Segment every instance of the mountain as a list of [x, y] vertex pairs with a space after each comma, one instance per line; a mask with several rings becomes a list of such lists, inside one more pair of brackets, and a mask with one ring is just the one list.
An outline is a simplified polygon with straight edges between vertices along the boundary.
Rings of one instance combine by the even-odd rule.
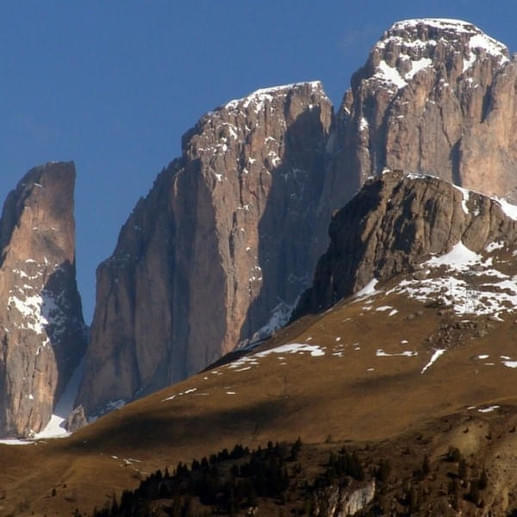
[[326, 245], [325, 232], [320, 239], [305, 230], [316, 221], [325, 174], [325, 147], [332, 122], [332, 107], [319, 82], [260, 90], [243, 99], [232, 101], [205, 116], [183, 137], [183, 155], [160, 174], [148, 196], [139, 202], [121, 231], [115, 253], [97, 269], [97, 299], [86, 363], [85, 374], [78, 399], [90, 415], [165, 386], [198, 371], [235, 347], [238, 343], [257, 338], [284, 323], [297, 297], [309, 283], [315, 263]]
[[[294, 485], [315, 488], [319, 516], [352, 493], [369, 494], [355, 509], [384, 515], [506, 515], [517, 509], [515, 463], [517, 403], [514, 392], [517, 358], [514, 345], [517, 298], [517, 207], [509, 202], [515, 199], [514, 113], [515, 61], [506, 48], [467, 22], [439, 19], [397, 21], [381, 38], [358, 73], [335, 116], [320, 83], [303, 83], [261, 90], [209, 112], [183, 139], [183, 155], [161, 172], [148, 195], [138, 203], [122, 229], [114, 254], [97, 269], [97, 303], [78, 401], [90, 417], [120, 407], [65, 439], [17, 448], [0, 447], [2, 460], [0, 510], [17, 514], [65, 514], [113, 504], [113, 493], [136, 487], [154, 471], [208, 456], [241, 443], [255, 449], [275, 440], [293, 443], [300, 435], [307, 448]], [[316, 486], [319, 473], [335, 464], [324, 455], [342, 450], [351, 448], [365, 467], [363, 480], [341, 477], [334, 485]], [[295, 490], [284, 500], [258, 502], [260, 508], [297, 511]], [[75, 410], [78, 422], [85, 420], [82, 407]], [[393, 473], [379, 475], [388, 461]]]
[[[254, 349], [234, 351], [207, 370], [116, 410], [65, 438], [17, 448], [0, 446], [3, 467], [0, 482], [7, 495], [0, 502], [5, 513], [24, 507], [17, 514], [64, 514], [112, 505], [113, 493], [119, 494], [123, 488], [135, 488], [152, 473], [167, 466], [171, 474], [179, 461], [193, 466], [192, 461], [241, 444], [256, 449], [272, 441], [294, 442], [299, 436], [307, 448], [299, 468], [292, 464], [288, 472], [304, 472], [297, 488], [314, 484], [316, 474], [331, 465], [328, 454], [354, 450], [364, 465], [364, 481], [351, 483], [343, 473], [331, 486], [318, 484], [312, 492], [320, 506], [345, 496], [349, 487], [361, 490], [368, 486], [369, 500], [360, 504], [365, 511], [376, 509], [382, 515], [489, 515], [506, 515], [517, 507], [517, 478], [514, 471], [517, 420], [515, 331], [517, 292], [516, 206], [454, 186], [436, 177], [389, 172], [367, 183], [352, 201], [333, 217], [330, 247], [316, 270], [320, 272], [323, 263], [329, 275], [316, 274], [313, 291], [333, 292], [320, 287], [344, 274], [356, 286], [330, 301], [327, 310], [303, 316]], [[288, 511], [297, 504], [296, 498], [273, 502]], [[271, 508], [271, 502], [259, 500], [259, 508]], [[483, 223], [476, 239], [476, 218]]]
[[351, 84], [337, 113], [336, 132], [333, 137], [334, 155], [326, 195], [331, 196], [348, 188], [352, 177], [359, 186], [371, 175], [379, 175], [385, 167], [432, 174], [468, 188], [489, 194], [516, 199], [517, 151], [514, 127], [517, 119], [515, 97], [516, 63], [506, 47], [467, 22], [443, 19], [418, 19], [396, 22], [374, 46], [365, 65], [353, 75]]
[[326, 230], [332, 213], [343, 206], [370, 176], [379, 176], [384, 169], [423, 172], [490, 195], [514, 199], [517, 185], [517, 143], [514, 135], [516, 66], [506, 47], [467, 22], [442, 19], [421, 19], [396, 22], [373, 48], [365, 65], [356, 73], [336, 115], [319, 82], [259, 90], [244, 99], [232, 101], [205, 115], [183, 138], [183, 154], [159, 175], [149, 195], [138, 203], [122, 230], [114, 254], [98, 268], [97, 299], [85, 375], [78, 400], [91, 416], [190, 375], [240, 345], [262, 338], [286, 321], [297, 298], [308, 285], [317, 259], [327, 246]]
[[73, 215], [75, 172], [74, 163], [50, 163], [30, 170], [7, 197], [0, 222], [0, 297], [4, 302], [0, 310], [0, 432], [5, 435], [28, 435], [40, 431], [49, 421], [54, 405], [79, 362], [86, 348], [86, 330], [83, 322], [81, 304], [75, 280], [75, 228]]

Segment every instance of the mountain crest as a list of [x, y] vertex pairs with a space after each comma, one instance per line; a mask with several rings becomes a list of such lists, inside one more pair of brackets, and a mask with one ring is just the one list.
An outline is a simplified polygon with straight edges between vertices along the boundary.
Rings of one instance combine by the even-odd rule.
[[489, 62], [491, 67], [499, 67], [509, 62], [509, 53], [507, 47], [484, 33], [472, 24], [458, 20], [436, 19], [417, 19], [396, 22], [383, 36], [373, 48], [367, 66], [374, 71], [368, 80], [384, 84], [392, 91], [406, 87], [417, 74], [428, 68], [433, 68], [441, 77], [442, 87], [454, 87], [459, 77], [463, 75], [471, 78], [473, 83], [476, 73]]
[[371, 176], [379, 176], [385, 168], [417, 171], [436, 176], [463, 187], [512, 200], [517, 200], [517, 133], [514, 128], [517, 117], [517, 66], [506, 47], [467, 22], [442, 19], [417, 19], [397, 22], [386, 32], [372, 49], [364, 66], [355, 73], [338, 112], [333, 135], [329, 171], [325, 196], [333, 207], [342, 206], [347, 200], [344, 194], [357, 189]]

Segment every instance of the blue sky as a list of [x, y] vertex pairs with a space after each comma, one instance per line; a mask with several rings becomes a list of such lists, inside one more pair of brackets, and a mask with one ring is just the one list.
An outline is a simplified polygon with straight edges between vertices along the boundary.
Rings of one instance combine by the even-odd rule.
[[320, 78], [333, 102], [338, 105], [354, 70], [366, 61], [367, 53], [383, 31], [398, 19], [421, 17], [448, 17], [469, 20], [517, 51], [517, 3], [513, 0], [496, 0], [492, 3], [474, 0], [425, 1], [317, 0], [90, 0], [83, 2], [72, 0], [3, 0], [0, 4], [0, 196], [2, 200], [30, 167], [53, 160], [75, 160], [78, 176], [76, 191], [77, 251], [78, 279], [87, 321], [92, 316], [95, 292], [95, 267], [112, 253], [120, 228], [139, 197], [146, 195], [157, 173], [180, 153], [180, 137], [205, 111], [261, 87]]

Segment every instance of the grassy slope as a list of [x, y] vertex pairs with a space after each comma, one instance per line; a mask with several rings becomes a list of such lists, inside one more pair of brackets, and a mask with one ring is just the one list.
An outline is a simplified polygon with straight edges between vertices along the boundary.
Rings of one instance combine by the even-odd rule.
[[[465, 413], [466, 407], [505, 402], [509, 409], [517, 402], [515, 387], [517, 372], [494, 360], [494, 366], [487, 366], [475, 356], [482, 354], [514, 356], [511, 337], [515, 332], [513, 322], [493, 322], [483, 317], [477, 323], [489, 333], [479, 338], [476, 328], [458, 328], [458, 319], [450, 314], [401, 297], [378, 295], [368, 311], [365, 301], [342, 302], [323, 315], [307, 317], [281, 332], [266, 344], [266, 348], [288, 342], [315, 344], [326, 348], [324, 357], [313, 357], [308, 354], [271, 354], [258, 360], [259, 364], [243, 372], [223, 364], [109, 414], [68, 439], [54, 440], [23, 447], [1, 446], [0, 486], [5, 496], [0, 502], [0, 515], [70, 515], [76, 506], [82, 510], [101, 505], [120, 489], [136, 485], [142, 476], [158, 468], [203, 456], [238, 442], [254, 447], [270, 440], [294, 440], [300, 435], [304, 442], [320, 443], [326, 440], [383, 441], [420, 428], [453, 413]], [[422, 375], [421, 371], [434, 351], [426, 338], [443, 336], [444, 329], [450, 329], [453, 347]], [[409, 350], [419, 352], [417, 357], [376, 357], [379, 347], [389, 354]], [[374, 309], [385, 305], [396, 307], [399, 312], [390, 318], [389, 312]], [[198, 390], [184, 395], [177, 394], [193, 388]], [[174, 394], [174, 400], [162, 400]]]

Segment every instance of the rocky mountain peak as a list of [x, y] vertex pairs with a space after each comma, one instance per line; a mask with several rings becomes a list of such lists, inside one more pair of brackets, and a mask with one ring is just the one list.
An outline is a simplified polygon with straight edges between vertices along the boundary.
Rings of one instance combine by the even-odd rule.
[[498, 68], [509, 62], [509, 53], [507, 47], [484, 33], [474, 25], [459, 20], [437, 19], [415, 19], [396, 22], [383, 36], [371, 51], [367, 66], [371, 75], [367, 80], [384, 85], [392, 92], [407, 86], [415, 76], [423, 70], [431, 68], [440, 76], [438, 80], [442, 82], [442, 87], [448, 86], [454, 88], [460, 76], [464, 76], [472, 81], [481, 67]]
[[333, 136], [330, 196], [336, 198], [335, 192], [350, 191], [350, 184], [358, 188], [368, 177], [380, 175], [384, 168], [424, 172], [480, 192], [517, 199], [517, 140], [513, 129], [517, 118], [515, 98], [517, 66], [506, 47], [467, 22], [443, 19], [416, 19], [397, 22], [375, 44], [364, 66], [353, 75], [351, 89], [346, 92], [337, 116], [336, 129]]
[[[234, 168], [234, 164], [217, 158], [227, 156], [232, 148], [237, 148], [240, 154], [239, 159], [242, 165], [238, 169], [241, 174], [248, 174], [252, 170], [258, 171], [262, 168], [273, 169], [283, 162], [279, 154], [283, 148], [286, 129], [303, 113], [305, 118], [311, 117], [316, 120], [320, 119], [321, 126], [330, 128], [332, 112], [332, 105], [324, 91], [320, 81], [284, 85], [260, 89], [243, 98], [230, 101], [203, 116], [195, 127], [184, 135], [183, 140], [184, 157], [190, 160], [198, 159], [212, 167], [215, 161], [222, 171], [226, 167]], [[264, 146], [265, 155], [260, 162], [254, 155]], [[215, 172], [215, 182], [223, 182], [223, 174]]]
[[460, 20], [423, 18], [399, 21], [393, 24], [383, 35], [373, 48], [372, 55], [380, 54], [386, 59], [390, 60], [389, 66], [394, 66], [394, 55], [398, 49], [403, 61], [408, 59], [416, 61], [426, 57], [437, 62], [453, 53], [460, 53], [466, 60], [462, 68], [463, 73], [472, 67], [476, 59], [482, 60], [487, 57], [494, 58], [499, 64], [503, 64], [509, 60], [509, 51], [505, 45], [484, 33], [481, 29], [470, 23]]
[[17, 435], [27, 435], [41, 430], [48, 421], [55, 403], [77, 365], [86, 347], [86, 335], [82, 315], [81, 304], [75, 281], [75, 225], [73, 216], [75, 172], [74, 163], [54, 162], [33, 169], [27, 173], [6, 199], [0, 224], [1, 261], [0, 268], [0, 295], [5, 302], [0, 311], [0, 341], [2, 345], [0, 353], [0, 432]]
[[160, 174], [148, 196], [140, 201], [122, 230], [113, 256], [98, 268], [97, 302], [87, 359], [85, 376], [78, 399], [89, 414], [98, 412], [121, 400], [129, 400], [167, 385], [203, 368], [241, 343], [270, 333], [285, 321], [291, 306], [308, 284], [316, 261], [326, 245], [324, 231], [319, 239], [305, 231], [319, 218], [318, 208], [325, 178], [325, 156], [328, 137], [333, 121], [333, 107], [319, 82], [307, 82], [258, 90], [241, 99], [231, 101], [206, 114], [182, 139], [183, 155]]
[[[305, 95], [310, 94], [314, 94], [321, 98], [322, 97], [327, 98], [326, 94], [323, 89], [322, 81], [308, 81], [304, 82], [268, 87], [259, 89], [242, 98], [232, 100], [223, 105], [223, 109], [230, 110], [238, 110], [239, 112], [251, 106], [257, 114], [260, 112], [263, 104], [266, 102], [271, 102], [275, 99], [285, 99], [286, 96], [301, 92]], [[206, 115], [211, 117], [211, 114]]]

